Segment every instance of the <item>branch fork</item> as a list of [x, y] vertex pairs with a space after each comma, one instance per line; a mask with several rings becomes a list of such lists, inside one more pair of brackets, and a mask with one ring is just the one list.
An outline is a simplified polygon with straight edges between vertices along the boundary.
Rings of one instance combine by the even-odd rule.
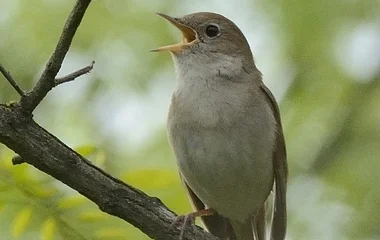
[[[4, 144], [18, 154], [11, 160], [14, 165], [27, 163], [48, 174], [67, 185], [98, 205], [100, 210], [120, 218], [133, 225], [152, 238], [160, 240], [178, 240], [181, 233], [180, 228], [169, 228], [177, 216], [158, 199], [147, 195], [141, 191], [113, 177], [70, 148], [53, 135], [37, 124], [32, 117], [33, 111], [53, 88], [63, 83], [70, 82], [83, 75], [88, 73], [93, 69], [94, 61], [87, 66], [62, 77], [56, 77], [58, 73], [75, 34], [82, 20], [91, 0], [77, 0], [75, 5], [67, 20], [55, 49], [37, 83], [31, 91], [25, 92], [6, 69], [0, 63], [0, 71], [6, 79], [21, 97], [20, 101], [12, 105], [0, 104], [0, 142]], [[183, 232], [182, 240], [216, 240], [218, 239], [202, 229], [191, 224]]]

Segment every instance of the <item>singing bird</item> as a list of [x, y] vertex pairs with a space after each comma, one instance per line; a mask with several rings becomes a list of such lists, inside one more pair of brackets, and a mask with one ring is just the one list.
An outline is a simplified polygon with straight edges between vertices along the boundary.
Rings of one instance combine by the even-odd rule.
[[[266, 240], [267, 222], [271, 222], [270, 240], [285, 240], [287, 219], [286, 202], [286, 192], [288, 171], [285, 144], [278, 106], [274, 97], [268, 88], [263, 84], [261, 72], [257, 68], [247, 40], [239, 28], [230, 20], [219, 14], [207, 12], [199, 12], [177, 18], [158, 13], [182, 32], [182, 42], [152, 50], [153, 52], [170, 51], [176, 69], [177, 83], [173, 93], [167, 121], [168, 138], [178, 165], [181, 178], [188, 191], [192, 204], [196, 211], [187, 216], [200, 216], [206, 229], [214, 235], [225, 240]], [[273, 192], [273, 207], [268, 209], [266, 203], [271, 192]], [[271, 221], [266, 221], [269, 209], [272, 211]]]

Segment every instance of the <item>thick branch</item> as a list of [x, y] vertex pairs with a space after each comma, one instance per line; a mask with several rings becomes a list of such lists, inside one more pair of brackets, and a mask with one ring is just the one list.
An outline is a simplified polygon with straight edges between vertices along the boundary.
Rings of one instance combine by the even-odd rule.
[[82, 20], [86, 10], [91, 1], [92, 0], [77, 0], [76, 4], [73, 9], [67, 20], [57, 45], [44, 70], [42, 74], [35, 87], [31, 91], [21, 98], [20, 105], [23, 110], [26, 114], [31, 114], [33, 111], [47, 94], [55, 85], [55, 78], [61, 67], [61, 65], [71, 44], [73, 38]]
[[[138, 190], [109, 175], [78, 154], [37, 124], [29, 117], [25, 116], [18, 108], [10, 106], [0, 105], [0, 141], [20, 155], [21, 159], [64, 183], [92, 201], [98, 205], [101, 210], [115, 216], [121, 218], [134, 225], [153, 239], [166, 240], [178, 240], [180, 233], [178, 228], [168, 229], [175, 218], [175, 214], [166, 207], [158, 198], [150, 197]], [[217, 240], [217, 238], [197, 227], [188, 226], [185, 230], [183, 237], [184, 240]]]

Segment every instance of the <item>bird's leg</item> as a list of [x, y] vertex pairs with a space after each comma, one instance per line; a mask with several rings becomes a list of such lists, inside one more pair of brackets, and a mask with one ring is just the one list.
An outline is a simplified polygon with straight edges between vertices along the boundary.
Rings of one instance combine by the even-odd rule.
[[197, 217], [209, 216], [215, 214], [216, 212], [215, 210], [211, 209], [204, 209], [184, 215], [177, 216], [176, 218], [170, 226], [169, 229], [170, 229], [180, 221], [183, 220], [182, 226], [181, 226], [180, 230], [181, 230], [179, 238], [181, 240], [183, 237], [184, 229], [185, 229], [188, 222], [190, 221], [190, 223], [194, 222]]

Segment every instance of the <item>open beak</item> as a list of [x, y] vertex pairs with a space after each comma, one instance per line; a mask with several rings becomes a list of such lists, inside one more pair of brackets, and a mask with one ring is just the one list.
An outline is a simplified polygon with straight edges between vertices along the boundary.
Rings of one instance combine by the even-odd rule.
[[165, 51], [178, 52], [191, 45], [198, 41], [198, 37], [196, 31], [190, 27], [180, 22], [179, 20], [169, 16], [161, 13], [157, 13], [157, 14], [167, 20], [180, 30], [182, 34], [182, 41], [179, 43], [171, 45], [160, 47], [156, 49], [150, 50], [152, 52], [158, 52]]

